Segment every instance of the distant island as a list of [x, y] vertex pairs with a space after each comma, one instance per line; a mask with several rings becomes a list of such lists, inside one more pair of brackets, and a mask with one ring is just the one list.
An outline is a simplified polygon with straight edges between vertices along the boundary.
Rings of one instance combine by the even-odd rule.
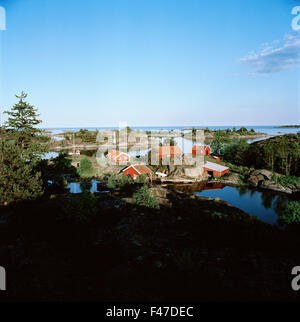
[[282, 126], [278, 126], [275, 128], [300, 128], [300, 125], [283, 125]]

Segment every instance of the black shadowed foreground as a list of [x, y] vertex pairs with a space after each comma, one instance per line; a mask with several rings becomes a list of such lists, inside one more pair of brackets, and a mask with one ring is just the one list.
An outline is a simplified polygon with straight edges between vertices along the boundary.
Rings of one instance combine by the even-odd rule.
[[182, 301], [231, 300], [299, 300], [299, 294], [291, 289], [292, 268], [300, 264], [299, 247], [299, 231], [284, 231], [259, 221], [222, 201], [200, 198], [187, 194], [172, 192], [162, 188], [153, 188], [152, 193], [159, 197], [160, 209], [140, 207], [133, 203], [132, 193], [116, 192], [106, 195], [84, 193], [80, 195], [59, 195], [50, 199], [24, 203], [14, 206], [1, 208], [2, 218], [8, 218], [0, 223], [0, 251], [1, 265], [6, 268], [8, 279], [4, 300], [43, 300], [68, 301], [72, 300], [143, 301], [178, 300]]
[[[200, 198], [190, 193], [173, 192], [159, 186], [153, 186], [141, 176], [135, 181], [129, 177], [112, 175], [99, 184], [104, 186], [102, 192], [90, 193], [91, 177], [95, 174], [90, 160], [80, 159], [78, 172], [67, 154], [62, 154], [53, 159], [45, 160], [41, 157], [47, 150], [48, 139], [36, 127], [40, 122], [35, 108], [25, 101], [26, 94], [22, 92], [9, 114], [8, 120], [0, 132], [0, 263], [7, 271], [7, 291], [0, 293], [1, 301], [87, 301], [157, 301], [298, 300], [300, 295], [291, 288], [292, 268], [300, 265], [299, 247], [300, 243], [299, 233], [300, 211], [299, 203], [291, 202], [283, 213], [282, 219], [288, 227], [284, 230], [269, 225], [220, 200]], [[286, 162], [286, 177], [275, 177], [280, 184], [299, 187], [299, 178], [288, 177], [290, 168], [297, 174], [298, 154], [290, 151], [298, 151], [299, 143], [291, 142], [292, 149], [282, 149]], [[267, 150], [270, 154], [268, 159], [275, 168], [284, 164], [284, 158], [275, 159], [275, 146], [272, 141]], [[68, 192], [67, 185], [80, 176], [82, 194], [72, 194]], [[232, 146], [237, 151], [244, 151], [245, 144]], [[292, 168], [290, 153], [295, 161]], [[251, 175], [257, 183], [262, 180]], [[239, 179], [247, 176], [236, 174]], [[240, 169], [240, 163], [234, 167]]]

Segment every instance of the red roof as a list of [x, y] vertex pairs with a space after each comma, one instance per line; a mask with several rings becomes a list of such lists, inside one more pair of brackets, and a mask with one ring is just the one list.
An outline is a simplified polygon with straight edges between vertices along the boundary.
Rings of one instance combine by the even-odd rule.
[[139, 165], [131, 165], [122, 171], [125, 172], [129, 169], [132, 168], [136, 170], [140, 175], [146, 174], [150, 174], [153, 172], [145, 165], [141, 165], [137, 164]]
[[113, 149], [112, 151], [111, 149], [111, 152], [107, 154], [107, 158], [108, 158], [113, 161], [117, 159], [119, 156], [123, 154], [129, 157], [129, 155], [124, 152], [121, 152]]
[[147, 166], [143, 165], [134, 165], [135, 169], [141, 174], [151, 174], [152, 172]]

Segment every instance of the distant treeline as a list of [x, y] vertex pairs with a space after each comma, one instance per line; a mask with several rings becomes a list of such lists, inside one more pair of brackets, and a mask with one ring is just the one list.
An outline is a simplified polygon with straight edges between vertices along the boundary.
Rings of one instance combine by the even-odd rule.
[[284, 125], [282, 126], [278, 126], [275, 128], [300, 128], [300, 125]]
[[245, 141], [237, 141], [223, 146], [219, 152], [223, 157], [223, 159], [233, 164], [257, 168], [264, 168], [289, 176], [300, 176], [300, 133], [296, 134], [290, 134], [279, 136], [249, 144]]
[[225, 133], [229, 133], [246, 134], [251, 134], [255, 133], [255, 131], [252, 127], [249, 131], [247, 128], [243, 127], [242, 127], [238, 129], [237, 130], [234, 126], [231, 130], [230, 128], [219, 130], [212, 130], [208, 128], [206, 128], [205, 127], [204, 132], [210, 133], [211, 132], [219, 133], [220, 135]]
[[75, 142], [79, 141], [76, 139], [80, 139], [81, 142], [90, 143], [96, 143], [96, 139], [98, 134], [98, 130], [94, 131], [90, 131], [86, 129], [81, 129], [77, 132], [66, 132], [63, 134], [66, 141], [71, 141], [71, 143], [73, 139], [77, 141]]

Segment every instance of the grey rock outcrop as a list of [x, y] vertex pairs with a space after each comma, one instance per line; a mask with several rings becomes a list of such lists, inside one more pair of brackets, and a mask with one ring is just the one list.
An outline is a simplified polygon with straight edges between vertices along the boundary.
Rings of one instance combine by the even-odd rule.
[[188, 167], [184, 169], [184, 173], [186, 177], [195, 178], [200, 178], [203, 174], [203, 168], [201, 167]]
[[264, 180], [259, 186], [259, 188], [268, 189], [275, 191], [287, 193], [291, 194], [293, 192], [292, 189], [291, 189], [287, 187], [283, 187], [282, 185], [278, 184], [271, 180]]

